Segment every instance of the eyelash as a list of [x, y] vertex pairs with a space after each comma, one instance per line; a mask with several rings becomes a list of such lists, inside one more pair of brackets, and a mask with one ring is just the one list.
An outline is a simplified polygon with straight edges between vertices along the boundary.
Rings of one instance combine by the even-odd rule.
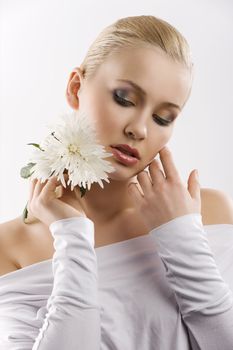
[[[127, 107], [134, 106], [134, 104], [132, 102], [125, 99], [119, 96], [118, 96], [116, 92], [114, 92], [113, 95], [113, 97], [116, 102], [122, 106]], [[159, 125], [164, 127], [168, 126], [173, 122], [169, 121], [166, 121], [162, 118], [157, 115], [156, 114], [156, 118], [154, 118], [155, 122]]]

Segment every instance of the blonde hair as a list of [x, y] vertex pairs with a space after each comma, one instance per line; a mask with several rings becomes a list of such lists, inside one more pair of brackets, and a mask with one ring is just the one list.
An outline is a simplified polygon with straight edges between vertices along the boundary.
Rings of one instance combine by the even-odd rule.
[[85, 57], [80, 67], [81, 68], [86, 79], [90, 79], [94, 75], [98, 68], [104, 61], [106, 57], [122, 48], [139, 47], [159, 47], [170, 57], [175, 61], [180, 63], [191, 70], [193, 65], [189, 46], [185, 38], [179, 31], [166, 21], [150, 15], [143, 15], [139, 16], [133, 16], [122, 18], [103, 29], [89, 48]]

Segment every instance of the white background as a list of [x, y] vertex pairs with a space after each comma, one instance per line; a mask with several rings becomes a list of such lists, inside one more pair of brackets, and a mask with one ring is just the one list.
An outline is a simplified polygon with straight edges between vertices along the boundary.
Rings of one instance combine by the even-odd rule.
[[0, 3], [1, 28], [0, 37], [1, 42], [0, 83], [1, 122], [0, 137], [0, 222], [10, 220], [21, 214], [28, 198], [28, 180], [20, 178], [20, 169], [27, 163], [31, 148], [27, 143], [40, 141], [48, 132], [46, 125], [53, 121], [63, 112], [71, 111], [65, 99], [66, 86], [71, 70], [81, 63], [89, 46], [103, 28], [121, 17], [137, 15], [154, 15], [171, 23], [185, 36], [191, 47], [195, 68], [195, 78], [191, 97], [179, 117], [169, 145], [182, 179], [186, 182], [189, 174], [194, 168], [199, 169], [201, 186], [225, 191], [233, 197], [232, 131], [233, 123], [232, 91], [233, 71], [233, 2], [229, 0], [221, 1], [213, 0], [199, 1], [166, 0], [156, 1], [130, 1], [120, 0], [116, 1], [40, 0], [5, 0]]

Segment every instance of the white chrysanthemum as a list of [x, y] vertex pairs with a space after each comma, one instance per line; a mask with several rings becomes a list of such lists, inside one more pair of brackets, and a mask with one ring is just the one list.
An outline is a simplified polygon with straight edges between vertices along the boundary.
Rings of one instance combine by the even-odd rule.
[[110, 162], [103, 159], [112, 155], [112, 153], [107, 153], [102, 145], [98, 144], [95, 131], [87, 116], [82, 112], [78, 111], [61, 116], [63, 122], [60, 124], [55, 124], [50, 135], [46, 137], [40, 145], [41, 149], [35, 148], [30, 159], [31, 162], [36, 163], [31, 169], [31, 178], [35, 178], [40, 179], [42, 183], [52, 176], [57, 176], [57, 180], [61, 180], [62, 185], [66, 187], [64, 176], [64, 171], [68, 172], [68, 187], [71, 183], [71, 191], [77, 185], [89, 190], [93, 182], [98, 182], [103, 189], [103, 184], [102, 180], [109, 182], [106, 172], [110, 173], [116, 170], [112, 166]]

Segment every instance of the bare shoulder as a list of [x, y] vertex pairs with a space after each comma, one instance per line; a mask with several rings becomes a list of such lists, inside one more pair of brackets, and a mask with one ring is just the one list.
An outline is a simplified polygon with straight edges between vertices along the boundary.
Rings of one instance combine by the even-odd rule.
[[7, 273], [41, 261], [49, 259], [52, 257], [54, 250], [53, 243], [53, 239], [48, 228], [40, 222], [38, 222], [31, 224], [25, 224], [20, 216], [6, 222], [0, 224], [0, 275], [3, 275]]
[[233, 224], [233, 199], [229, 194], [224, 191], [216, 189], [208, 188], [201, 188], [201, 208], [202, 220], [204, 225], [219, 224]]
[[18, 269], [19, 267], [18, 263], [15, 261], [13, 252], [14, 252], [15, 247], [17, 244], [17, 239], [19, 238], [17, 234], [17, 225], [17, 218], [3, 223], [0, 223], [0, 275], [6, 274], [7, 273]]

